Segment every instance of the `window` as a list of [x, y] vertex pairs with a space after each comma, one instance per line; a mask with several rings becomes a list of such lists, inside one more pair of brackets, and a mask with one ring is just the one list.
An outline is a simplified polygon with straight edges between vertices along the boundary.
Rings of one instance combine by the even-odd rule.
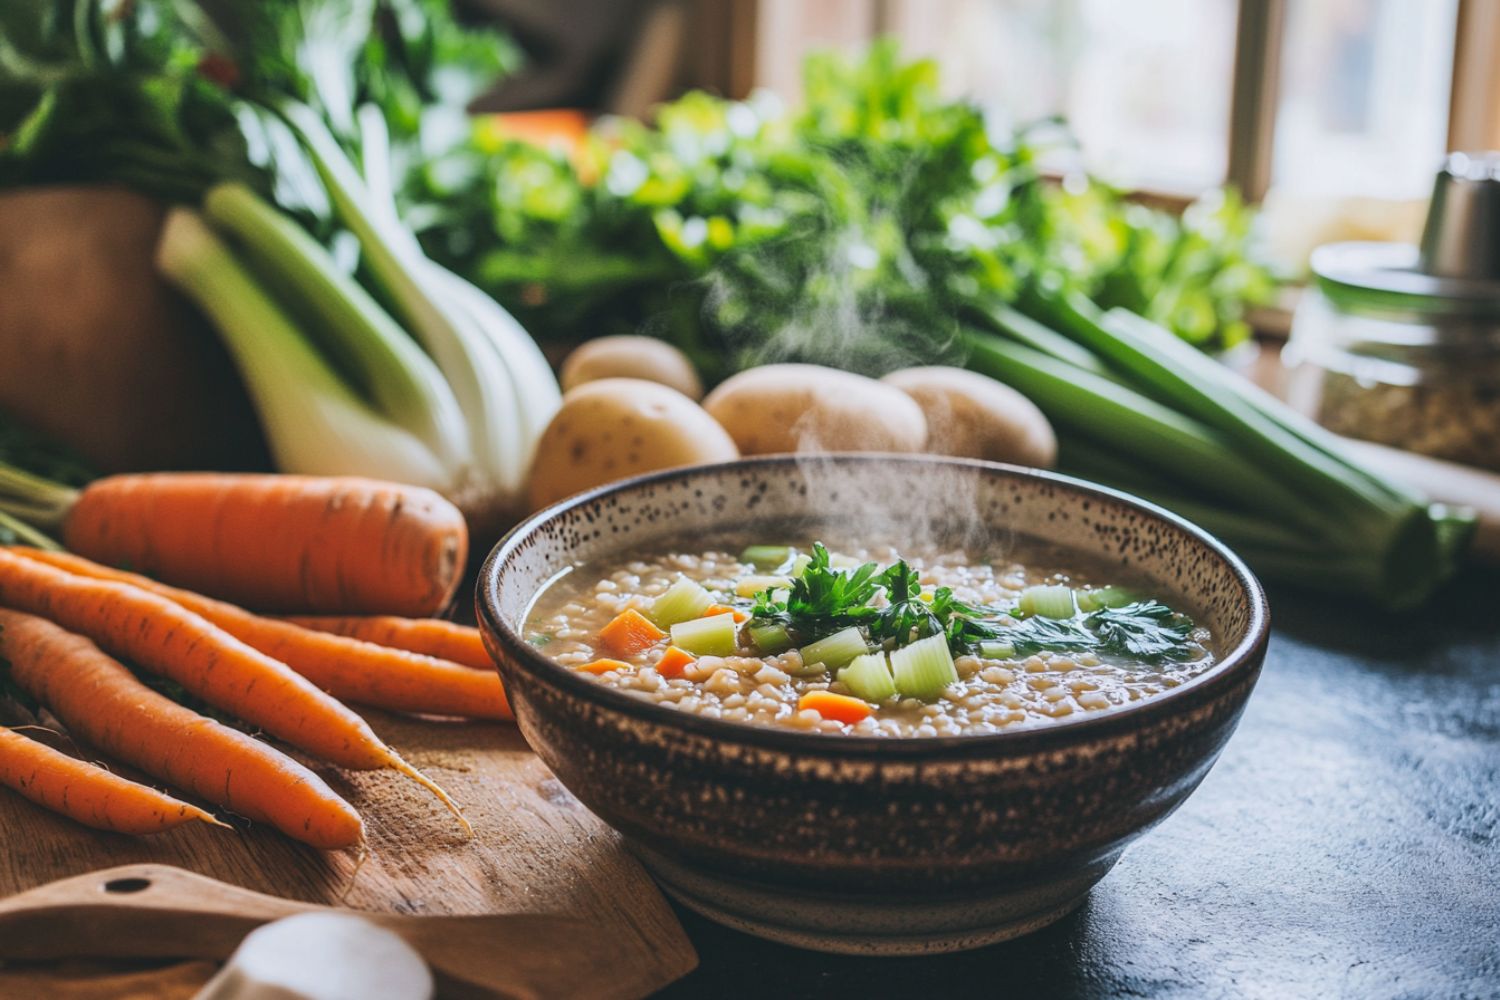
[[883, 33], [899, 36], [909, 52], [940, 57], [946, 84], [1013, 122], [1060, 114], [1068, 117], [1088, 168], [1124, 186], [1184, 196], [1229, 180], [1257, 201], [1275, 186], [1289, 200], [1336, 195], [1398, 204], [1425, 197], [1438, 162], [1449, 148], [1500, 146], [1500, 0], [828, 0], [736, 0], [754, 5], [754, 80], [795, 101], [802, 55], [829, 46], [856, 47]]
[[1457, 0], [1324, 0], [1289, 4], [1281, 57], [1280, 93], [1276, 109], [1271, 184], [1299, 192], [1395, 199], [1423, 198], [1430, 192], [1434, 170], [1447, 148], [1448, 114], [1452, 78]]

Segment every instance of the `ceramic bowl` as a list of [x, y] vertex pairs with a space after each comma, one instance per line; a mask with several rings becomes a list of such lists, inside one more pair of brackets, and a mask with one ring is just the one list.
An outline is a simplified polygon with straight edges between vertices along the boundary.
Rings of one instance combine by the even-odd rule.
[[[615, 828], [671, 896], [721, 923], [782, 942], [844, 953], [915, 954], [964, 949], [1019, 936], [1053, 922], [1078, 905], [1130, 842], [1171, 813], [1203, 779], [1237, 724], [1264, 657], [1269, 616], [1262, 588], [1237, 557], [1206, 533], [1163, 510], [1116, 492], [1050, 473], [980, 462], [926, 457], [838, 455], [816, 462], [776, 456], [653, 474], [576, 496], [529, 518], [494, 548], [479, 578], [477, 614], [526, 740], [576, 798]], [[1211, 669], [1174, 689], [1142, 702], [991, 735], [897, 739], [798, 732], [699, 717], [662, 706], [560, 667], [523, 639], [520, 626], [537, 591], [568, 566], [739, 528], [759, 537], [809, 537], [822, 525], [837, 525], [847, 538], [852, 516], [867, 525], [871, 544], [931, 534], [936, 518], [957, 519], [945, 529], [1020, 534], [1096, 556], [1150, 581], [1214, 631], [1222, 657]]]

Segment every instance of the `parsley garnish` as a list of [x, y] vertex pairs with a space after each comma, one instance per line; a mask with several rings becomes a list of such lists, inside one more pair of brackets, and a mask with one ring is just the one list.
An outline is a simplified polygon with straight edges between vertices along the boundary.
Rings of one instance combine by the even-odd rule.
[[[922, 595], [919, 573], [901, 559], [883, 570], [871, 561], [849, 571], [832, 568], [827, 547], [815, 541], [809, 563], [781, 600], [769, 590], [758, 593], [751, 608], [752, 624], [778, 623], [786, 627], [802, 645], [851, 626], [861, 627], [872, 643], [892, 649], [931, 635], [944, 634], [954, 653], [972, 652], [981, 642], [1007, 643], [1018, 657], [1043, 652], [1098, 652], [1152, 662], [1190, 658], [1192, 620], [1153, 599], [1064, 619], [1030, 617], [1011, 624], [1005, 617], [1017, 618], [1016, 610], [970, 605], [956, 599], [949, 587], [937, 588], [928, 599]], [[874, 603], [882, 594], [884, 606]]]

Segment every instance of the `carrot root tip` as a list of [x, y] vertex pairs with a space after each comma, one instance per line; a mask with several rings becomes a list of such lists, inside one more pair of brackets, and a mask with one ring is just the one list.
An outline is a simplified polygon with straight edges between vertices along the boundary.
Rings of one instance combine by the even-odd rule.
[[473, 828], [460, 807], [442, 787], [392, 751], [392, 766], [399, 772], [415, 781], [434, 795], [456, 818], [467, 837], [472, 838], [474, 834]]

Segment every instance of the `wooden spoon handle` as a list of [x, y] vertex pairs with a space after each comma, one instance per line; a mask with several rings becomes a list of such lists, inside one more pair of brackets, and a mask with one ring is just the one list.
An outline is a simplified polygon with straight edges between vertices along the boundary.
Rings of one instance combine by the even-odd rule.
[[0, 959], [44, 960], [77, 955], [104, 957], [187, 957], [222, 959], [229, 956], [249, 931], [266, 922], [325, 907], [268, 896], [165, 865], [143, 864], [106, 869], [42, 886], [0, 901]]

